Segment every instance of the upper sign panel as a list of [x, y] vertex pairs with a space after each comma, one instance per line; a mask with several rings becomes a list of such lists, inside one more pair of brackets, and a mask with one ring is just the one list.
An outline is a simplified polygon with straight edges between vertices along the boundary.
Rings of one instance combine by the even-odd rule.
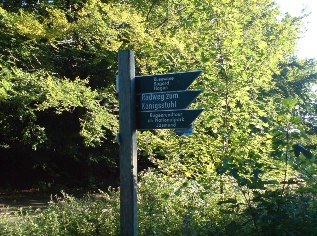
[[191, 84], [202, 72], [203, 71], [192, 71], [188, 72], [175, 73], [165, 74], [154, 75], [142, 76], [137, 76], [135, 77], [136, 81], [135, 80], [136, 86], [136, 93], [147, 93], [160, 92], [173, 91], [186, 90]]

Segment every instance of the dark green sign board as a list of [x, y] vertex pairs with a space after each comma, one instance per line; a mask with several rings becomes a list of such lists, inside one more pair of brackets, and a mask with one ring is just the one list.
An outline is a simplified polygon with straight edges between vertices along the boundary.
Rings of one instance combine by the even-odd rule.
[[177, 110], [154, 111], [150, 111], [138, 112], [136, 114], [136, 128], [139, 130], [163, 129], [187, 129], [192, 123], [200, 114], [204, 109], [179, 109]]
[[151, 93], [147, 93], [137, 94], [136, 97], [136, 107], [137, 111], [147, 111], [166, 110], [183, 109], [193, 102], [196, 97], [203, 91], [201, 90], [193, 90], [189, 91], [179, 91], [167, 92]]
[[137, 76], [135, 77], [136, 89], [136, 93], [147, 93], [160, 92], [173, 91], [186, 90], [191, 84], [202, 72], [203, 71], [192, 71], [188, 72], [185, 72], [165, 74], [153, 75], [141, 76]]

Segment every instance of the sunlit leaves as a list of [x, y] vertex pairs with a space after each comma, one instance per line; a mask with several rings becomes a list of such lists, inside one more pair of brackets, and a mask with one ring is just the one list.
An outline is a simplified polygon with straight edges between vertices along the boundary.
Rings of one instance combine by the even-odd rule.
[[46, 10], [48, 15], [47, 17], [43, 19], [43, 24], [45, 27], [45, 36], [48, 41], [53, 41], [61, 40], [70, 39], [71, 31], [70, 32], [71, 27], [71, 23], [69, 21], [68, 23], [66, 12], [62, 11], [62, 10], [51, 7], [48, 7], [44, 10]]

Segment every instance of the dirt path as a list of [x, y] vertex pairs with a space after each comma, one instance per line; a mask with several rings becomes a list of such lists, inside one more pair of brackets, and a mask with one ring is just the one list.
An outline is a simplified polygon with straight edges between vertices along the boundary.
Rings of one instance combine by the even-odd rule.
[[48, 204], [48, 203], [52, 197], [48, 194], [41, 193], [37, 192], [21, 192], [5, 193], [1, 193], [0, 191], [0, 214], [2, 214], [18, 210], [22, 208], [23, 209], [32, 209], [34, 210], [38, 208], [45, 208]]

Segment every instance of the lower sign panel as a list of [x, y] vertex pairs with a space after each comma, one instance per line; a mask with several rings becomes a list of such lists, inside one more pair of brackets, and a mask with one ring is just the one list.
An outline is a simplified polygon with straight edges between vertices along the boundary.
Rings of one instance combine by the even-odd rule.
[[163, 129], [184, 129], [189, 127], [195, 119], [199, 116], [203, 109], [180, 109], [178, 110], [153, 111], [141, 112], [137, 112], [136, 123], [137, 129], [140, 130]]

